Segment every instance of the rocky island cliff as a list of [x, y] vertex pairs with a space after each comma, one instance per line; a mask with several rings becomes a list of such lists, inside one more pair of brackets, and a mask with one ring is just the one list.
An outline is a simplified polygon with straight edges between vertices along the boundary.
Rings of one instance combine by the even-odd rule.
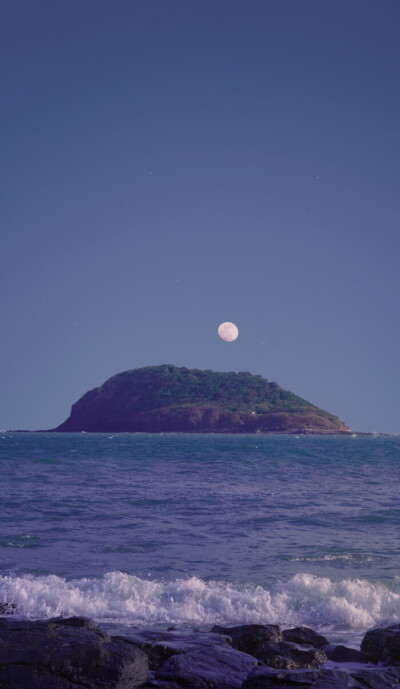
[[269, 433], [347, 433], [351, 430], [337, 417], [319, 408], [261, 376], [245, 372], [239, 373], [181, 368], [171, 365], [160, 365], [131, 370], [114, 375], [102, 385], [84, 394], [72, 407], [70, 417], [63, 423], [53, 430], [59, 432], [122, 432]]

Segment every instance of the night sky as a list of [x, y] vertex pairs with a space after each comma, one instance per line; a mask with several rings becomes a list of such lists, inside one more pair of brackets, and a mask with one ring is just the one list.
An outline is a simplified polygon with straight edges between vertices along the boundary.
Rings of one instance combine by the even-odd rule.
[[[0, 295], [1, 313], [0, 428], [53, 428], [68, 416], [72, 402], [116, 373], [137, 367], [167, 363], [201, 369], [247, 371], [262, 375], [337, 415], [356, 431], [400, 432], [399, 220], [400, 114], [400, 3], [396, 0], [56, 0], [2, 0], [0, 11], [1, 99]], [[234, 321], [241, 332], [236, 342], [224, 343], [216, 333], [221, 321]]]

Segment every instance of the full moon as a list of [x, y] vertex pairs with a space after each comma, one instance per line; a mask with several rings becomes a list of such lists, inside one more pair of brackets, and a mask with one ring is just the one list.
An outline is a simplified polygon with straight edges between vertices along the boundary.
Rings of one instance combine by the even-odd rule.
[[235, 341], [238, 337], [239, 331], [237, 327], [234, 323], [230, 322], [224, 322], [219, 325], [218, 330], [218, 334], [221, 339], [227, 342], [231, 342]]

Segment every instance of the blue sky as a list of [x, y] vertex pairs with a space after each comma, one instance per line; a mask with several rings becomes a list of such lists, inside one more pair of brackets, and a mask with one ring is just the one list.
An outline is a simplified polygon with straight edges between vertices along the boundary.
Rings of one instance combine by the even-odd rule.
[[[72, 403], [115, 373], [132, 368], [163, 363], [261, 374], [337, 415], [355, 430], [400, 432], [399, 298], [400, 8], [398, 1], [318, 0], [122, 0], [2, 1], [0, 24], [2, 112], [1, 117], [1, 216], [0, 289], [2, 310], [0, 428], [51, 428], [67, 418]], [[215, 334], [220, 321], [234, 321], [241, 331], [237, 341], [226, 345]]]

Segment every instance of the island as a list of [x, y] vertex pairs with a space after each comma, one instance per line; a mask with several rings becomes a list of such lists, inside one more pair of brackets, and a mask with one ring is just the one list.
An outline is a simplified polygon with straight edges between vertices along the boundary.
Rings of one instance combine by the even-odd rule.
[[84, 394], [72, 407], [69, 418], [52, 431], [57, 432], [103, 432], [112, 433], [137, 432], [156, 433], [165, 432], [202, 433], [260, 433], [327, 434], [350, 433], [350, 429], [337, 417], [317, 407], [289, 391], [282, 389], [277, 383], [247, 372], [219, 372], [166, 365], [159, 365], [129, 370], [113, 376], [102, 385]]

